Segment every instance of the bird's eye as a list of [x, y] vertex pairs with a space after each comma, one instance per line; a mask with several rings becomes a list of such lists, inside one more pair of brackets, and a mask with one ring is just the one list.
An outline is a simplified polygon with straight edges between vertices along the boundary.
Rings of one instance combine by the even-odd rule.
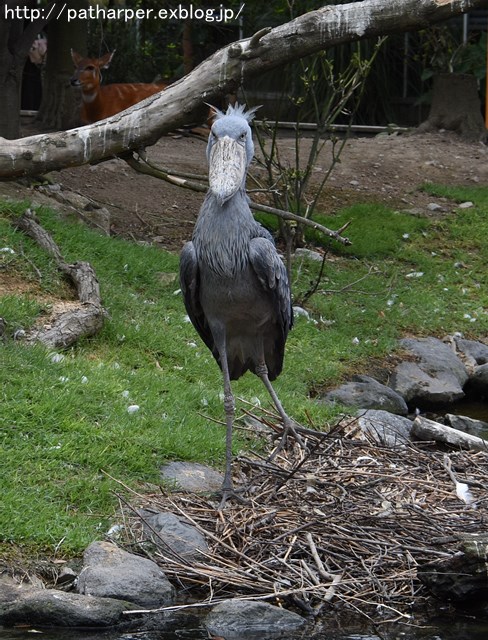
[[242, 134], [241, 132], [239, 139], [241, 140], [245, 140], [246, 138], [247, 137], [245, 132], [243, 132]]

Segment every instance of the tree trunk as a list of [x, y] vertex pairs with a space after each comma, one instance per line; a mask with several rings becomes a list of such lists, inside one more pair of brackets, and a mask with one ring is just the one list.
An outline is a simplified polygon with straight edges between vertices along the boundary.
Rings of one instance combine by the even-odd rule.
[[[77, 51], [86, 51], [86, 21], [74, 20], [68, 21], [66, 17], [67, 12], [63, 12], [60, 18], [50, 22], [48, 29], [48, 52], [43, 90], [43, 96], [39, 115], [39, 119], [44, 127], [48, 129], [66, 129], [75, 127], [80, 124], [80, 92], [71, 87], [69, 80], [73, 73], [73, 65], [70, 53], [71, 47]], [[68, 0], [67, 5], [77, 11], [88, 8], [88, 0]]]
[[436, 76], [434, 80], [431, 106], [428, 119], [419, 126], [417, 130], [420, 133], [442, 129], [455, 131], [468, 140], [473, 141], [485, 140], [487, 132], [482, 114], [477, 80], [475, 75], [448, 73]]
[[160, 93], [112, 117], [85, 127], [55, 134], [44, 134], [12, 142], [6, 141], [0, 151], [0, 179], [10, 179], [25, 175], [36, 175], [48, 171], [102, 160], [125, 151], [153, 144], [163, 135], [191, 122], [204, 103], [215, 101], [227, 94], [233, 92], [249, 78], [267, 72], [294, 60], [335, 45], [390, 33], [415, 30], [473, 9], [486, 6], [486, 0], [365, 0], [346, 4], [328, 6], [307, 13], [274, 29], [265, 29], [250, 38], [232, 44], [216, 52], [187, 76]]
[[[46, 20], [40, 19], [24, 23], [22, 11], [29, 10], [37, 4], [33, 2], [16, 2], [12, 0], [0, 3], [0, 136], [9, 139], [17, 139], [20, 134], [20, 98], [23, 68], [30, 48], [39, 31], [43, 28]], [[49, 11], [49, 6], [44, 9]]]

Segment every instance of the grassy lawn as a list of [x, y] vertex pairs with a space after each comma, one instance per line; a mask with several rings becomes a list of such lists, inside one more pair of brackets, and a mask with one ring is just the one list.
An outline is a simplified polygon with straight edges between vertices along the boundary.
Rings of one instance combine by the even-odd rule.
[[[0, 316], [6, 320], [8, 339], [0, 345], [0, 494], [0, 558], [12, 544], [31, 551], [56, 549], [63, 555], [78, 554], [89, 542], [106, 532], [116, 517], [118, 501], [113, 491], [121, 488], [109, 476], [141, 491], [146, 483], [158, 484], [160, 464], [172, 459], [191, 460], [223, 466], [225, 443], [220, 370], [186, 318], [178, 283], [178, 257], [158, 249], [103, 236], [77, 223], [62, 221], [51, 211], [40, 207], [36, 212], [45, 228], [51, 232], [67, 261], [88, 260], [95, 269], [101, 286], [103, 304], [110, 313], [100, 334], [61, 353], [25, 345], [10, 338], [17, 329], [27, 329], [37, 318], [48, 312], [53, 299], [68, 298], [72, 295], [51, 261], [31, 240], [13, 228], [11, 220], [25, 210], [27, 203], [0, 203], [0, 277], [30, 284], [29, 293], [14, 292], [0, 298]], [[425, 187], [434, 196], [450, 198], [451, 213], [430, 220], [368, 204], [351, 207], [321, 222], [334, 229], [351, 219], [348, 231], [353, 247], [330, 246], [324, 278], [306, 306], [311, 318], [298, 317], [288, 340], [284, 371], [275, 385], [285, 407], [294, 418], [325, 429], [335, 420], [335, 413], [313, 400], [316, 392], [359, 371], [367, 372], [369, 363], [394, 351], [398, 338], [406, 334], [443, 336], [458, 330], [470, 338], [486, 340], [488, 325], [488, 187], [454, 188], [429, 185]], [[300, 259], [293, 266], [293, 293], [298, 300], [309, 288], [319, 269], [319, 264]], [[258, 379], [249, 374], [233, 385], [237, 397], [269, 406], [268, 396]], [[237, 433], [234, 449], [260, 445]], [[469, 200], [475, 204], [471, 209], [457, 208], [457, 203]], [[131, 404], [140, 408], [129, 413]]]

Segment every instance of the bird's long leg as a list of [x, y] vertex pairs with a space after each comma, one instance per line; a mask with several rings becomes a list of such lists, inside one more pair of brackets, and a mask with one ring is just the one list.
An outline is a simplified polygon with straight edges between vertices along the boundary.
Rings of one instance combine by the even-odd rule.
[[226, 443], [225, 472], [221, 490], [222, 494], [222, 498], [218, 510], [222, 509], [229, 498], [234, 498], [240, 501], [245, 501], [236, 492], [233, 485], [232, 474], [232, 442], [233, 426], [235, 415], [235, 401], [231, 385], [227, 356], [225, 329], [220, 327], [219, 328], [213, 327], [213, 331], [214, 340], [218, 350], [223, 377], [224, 395], [224, 407], [226, 419]]
[[226, 463], [224, 479], [222, 486], [223, 498], [224, 502], [233, 492], [232, 469], [231, 471], [232, 457], [232, 441], [233, 425], [235, 414], [235, 401], [231, 385], [229, 372], [225, 345], [225, 341], [219, 350], [223, 377], [224, 395], [224, 407], [226, 419]]
[[267, 367], [263, 362], [256, 367], [256, 373], [261, 379], [269, 393], [283, 422], [284, 427], [282, 437], [280, 443], [269, 459], [272, 460], [283, 448], [286, 442], [288, 436], [290, 432], [302, 448], [306, 448], [302, 439], [296, 431], [290, 418], [285, 411], [269, 379]]

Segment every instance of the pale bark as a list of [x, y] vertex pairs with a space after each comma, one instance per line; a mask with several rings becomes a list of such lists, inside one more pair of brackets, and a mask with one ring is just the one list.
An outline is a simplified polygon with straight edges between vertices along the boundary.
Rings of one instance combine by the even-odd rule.
[[446, 443], [452, 446], [477, 451], [488, 451], [488, 441], [473, 435], [471, 435], [420, 416], [417, 416], [413, 422], [412, 432], [412, 436], [425, 441], [433, 441]]
[[25, 175], [35, 175], [48, 171], [102, 160], [127, 150], [153, 144], [163, 135], [192, 121], [204, 102], [210, 103], [225, 94], [232, 93], [249, 78], [264, 73], [289, 62], [335, 45], [396, 32], [413, 31], [473, 9], [487, 7], [488, 0], [366, 0], [347, 4], [327, 6], [307, 13], [290, 22], [270, 30], [264, 30], [251, 38], [236, 42], [220, 50], [206, 60], [187, 76], [164, 91], [115, 116], [92, 125], [63, 132], [39, 135], [14, 141], [0, 140], [0, 179], [10, 179]]

